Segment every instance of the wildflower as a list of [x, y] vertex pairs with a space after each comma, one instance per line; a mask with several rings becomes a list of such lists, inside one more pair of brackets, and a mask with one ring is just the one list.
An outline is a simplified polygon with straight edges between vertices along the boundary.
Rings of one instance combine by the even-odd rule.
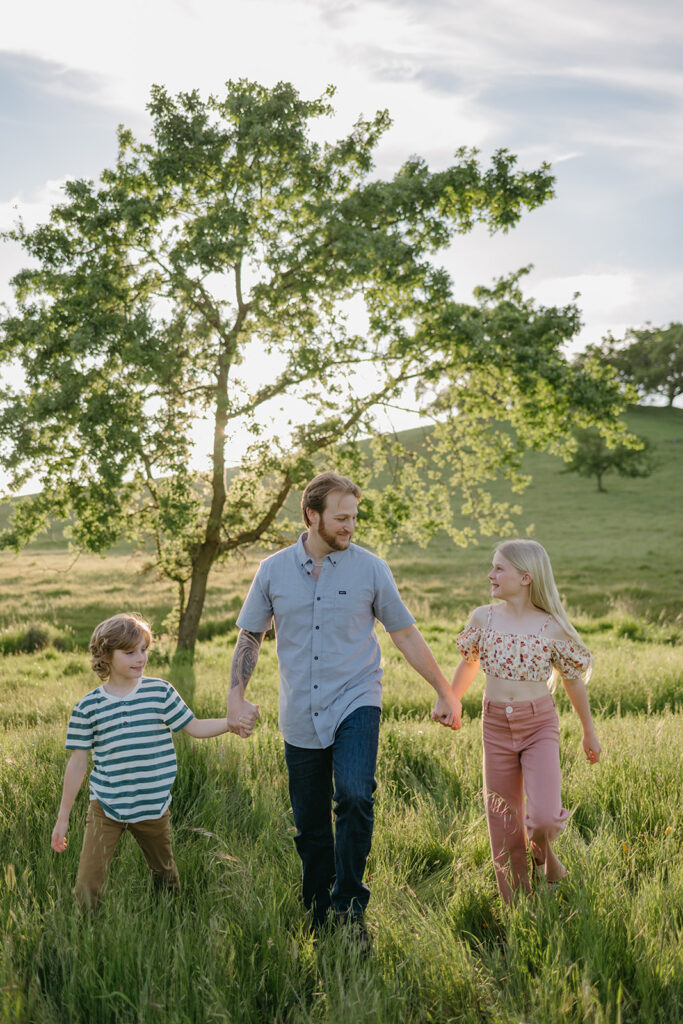
[[624, 852], [628, 852], [628, 846], [626, 842], [622, 842], [622, 845]]
[[672, 827], [670, 826], [668, 826], [665, 830], [664, 835], [668, 835], [672, 830]]

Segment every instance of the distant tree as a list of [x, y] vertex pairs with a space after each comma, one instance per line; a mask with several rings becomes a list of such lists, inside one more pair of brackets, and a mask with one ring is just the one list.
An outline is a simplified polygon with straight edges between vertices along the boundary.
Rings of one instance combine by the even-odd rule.
[[[373, 151], [390, 123], [386, 111], [358, 121], [348, 136], [327, 145], [311, 140], [309, 121], [331, 113], [330, 96], [307, 102], [287, 83], [270, 89], [241, 80], [229, 84], [224, 98], [151, 91], [152, 140], [140, 143], [121, 127], [117, 164], [94, 181], [69, 181], [48, 222], [29, 232], [21, 224], [5, 236], [21, 244], [32, 263], [14, 278], [15, 308], [1, 325], [0, 361], [21, 366], [25, 381], [1, 390], [0, 463], [10, 475], [10, 491], [37, 475], [41, 491], [16, 504], [14, 519], [1, 542], [19, 549], [54, 518], [70, 516], [75, 544], [104, 552], [120, 537], [154, 545], [150, 565], [178, 586], [178, 650], [193, 651], [212, 565], [251, 544], [279, 544], [295, 526], [282, 520], [287, 496], [320, 468], [320, 460], [367, 483], [385, 465], [394, 469], [381, 487], [364, 491], [364, 540], [372, 544], [407, 535], [424, 542], [436, 529], [446, 528], [457, 543], [510, 528], [511, 505], [493, 500], [486, 483], [500, 473], [520, 487], [519, 459], [529, 445], [563, 452], [572, 426], [594, 424], [615, 438], [622, 401], [619, 384], [599, 367], [587, 371], [567, 364], [561, 348], [580, 328], [577, 308], [540, 308], [522, 297], [517, 274], [477, 293], [475, 305], [454, 302], [450, 277], [429, 258], [478, 222], [504, 232], [553, 194], [549, 167], [517, 172], [513, 155], [499, 150], [484, 171], [473, 152], [458, 149], [454, 165], [434, 174], [415, 156], [386, 181], [373, 174]], [[408, 451], [395, 439], [378, 436], [375, 413], [397, 402], [433, 412], [437, 419], [429, 453]], [[191, 426], [199, 416], [213, 423], [212, 469], [204, 475], [193, 472]], [[287, 398], [290, 424], [275, 437], [269, 429], [269, 416]], [[250, 443], [231, 477], [226, 474], [235, 439], [247, 435]], [[362, 435], [373, 437], [371, 458], [362, 457], [357, 442]], [[453, 519], [452, 496], [459, 491], [461, 520]], [[492, 429], [491, 418], [514, 429]], [[258, 366], [256, 381], [242, 371]]]
[[683, 324], [672, 323], [667, 327], [628, 330], [623, 340], [619, 341], [608, 335], [600, 345], [587, 347], [586, 354], [596, 356], [612, 367], [623, 382], [633, 385], [642, 396], [657, 394], [665, 395], [670, 407], [678, 395], [683, 394]]
[[648, 438], [636, 436], [639, 448], [620, 444], [610, 448], [596, 428], [586, 428], [575, 431], [576, 447], [563, 472], [576, 473], [582, 476], [596, 479], [598, 492], [605, 492], [603, 477], [613, 471], [623, 477], [646, 477], [651, 474], [656, 464], [653, 448]]

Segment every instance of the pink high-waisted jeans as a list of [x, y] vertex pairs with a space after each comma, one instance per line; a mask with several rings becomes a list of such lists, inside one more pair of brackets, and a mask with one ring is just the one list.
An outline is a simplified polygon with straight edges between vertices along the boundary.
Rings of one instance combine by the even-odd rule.
[[[526, 837], [551, 841], [563, 830], [570, 813], [562, 807], [559, 750], [559, 725], [553, 697], [549, 694], [534, 701], [498, 702], [483, 698], [484, 793], [492, 854], [498, 887], [504, 900], [509, 903], [513, 889], [529, 889]], [[526, 793], [526, 815], [524, 811], [524, 793]]]

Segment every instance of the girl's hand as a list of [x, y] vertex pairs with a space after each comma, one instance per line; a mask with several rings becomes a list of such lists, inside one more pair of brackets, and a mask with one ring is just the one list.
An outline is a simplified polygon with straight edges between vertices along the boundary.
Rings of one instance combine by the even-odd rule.
[[594, 732], [584, 734], [582, 742], [583, 748], [586, 754], [587, 761], [592, 764], [598, 763], [601, 751], [601, 746]]
[[58, 818], [57, 822], [53, 831], [51, 839], [51, 847], [55, 852], [60, 853], [66, 849], [67, 843], [66, 834], [68, 827], [68, 819]]
[[432, 720], [441, 724], [448, 728], [456, 730], [461, 728], [461, 724], [462, 707], [460, 701], [450, 690], [446, 696], [438, 698], [434, 709], [431, 715]]

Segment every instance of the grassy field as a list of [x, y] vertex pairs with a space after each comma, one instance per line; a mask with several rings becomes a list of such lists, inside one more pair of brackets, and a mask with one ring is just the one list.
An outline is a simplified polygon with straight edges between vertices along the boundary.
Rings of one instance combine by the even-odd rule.
[[[119, 609], [138, 608], [159, 627], [171, 606], [171, 590], [139, 571], [140, 559], [129, 551], [73, 561], [57, 532], [19, 557], [1, 556], [0, 663], [0, 915], [4, 935], [0, 955], [0, 1022], [114, 1022], [346, 1024], [462, 1021], [501, 1024], [677, 1022], [683, 1005], [683, 880], [681, 792], [683, 646], [681, 552], [683, 480], [683, 412], [643, 409], [632, 412], [631, 427], [654, 438], [663, 460], [650, 480], [607, 479], [608, 493], [596, 494], [592, 482], [561, 474], [559, 463], [536, 455], [520, 533], [534, 522], [534, 535], [549, 547], [563, 594], [597, 660], [590, 692], [604, 754], [599, 766], [589, 767], [581, 753], [579, 723], [564, 695], [558, 693], [565, 805], [575, 812], [556, 848], [570, 875], [553, 894], [541, 889], [509, 909], [496, 896], [481, 795], [480, 678], [465, 699], [465, 727], [456, 735], [429, 723], [430, 691], [385, 641], [385, 705], [380, 742], [375, 838], [368, 868], [373, 952], [363, 961], [340, 933], [314, 945], [305, 930], [297, 893], [299, 874], [277, 716], [277, 673], [273, 642], [266, 642], [251, 689], [264, 717], [251, 741], [178, 739], [179, 771], [172, 808], [175, 853], [185, 888], [178, 900], [152, 894], [138, 847], [125, 836], [114, 864], [105, 906], [94, 922], [78, 920], [71, 898], [87, 804], [85, 791], [76, 800], [67, 852], [58, 858], [48, 847], [62, 789], [65, 723], [72, 704], [95, 683], [82, 648], [95, 622]], [[388, 556], [403, 592], [445, 671], [456, 664], [455, 636], [472, 605], [485, 602], [489, 545], [462, 551], [437, 538], [425, 551], [406, 545]], [[149, 671], [174, 678], [200, 716], [221, 715], [238, 610], [257, 555], [215, 573], [194, 670], [173, 670], [170, 643], [162, 639], [154, 649]]]

